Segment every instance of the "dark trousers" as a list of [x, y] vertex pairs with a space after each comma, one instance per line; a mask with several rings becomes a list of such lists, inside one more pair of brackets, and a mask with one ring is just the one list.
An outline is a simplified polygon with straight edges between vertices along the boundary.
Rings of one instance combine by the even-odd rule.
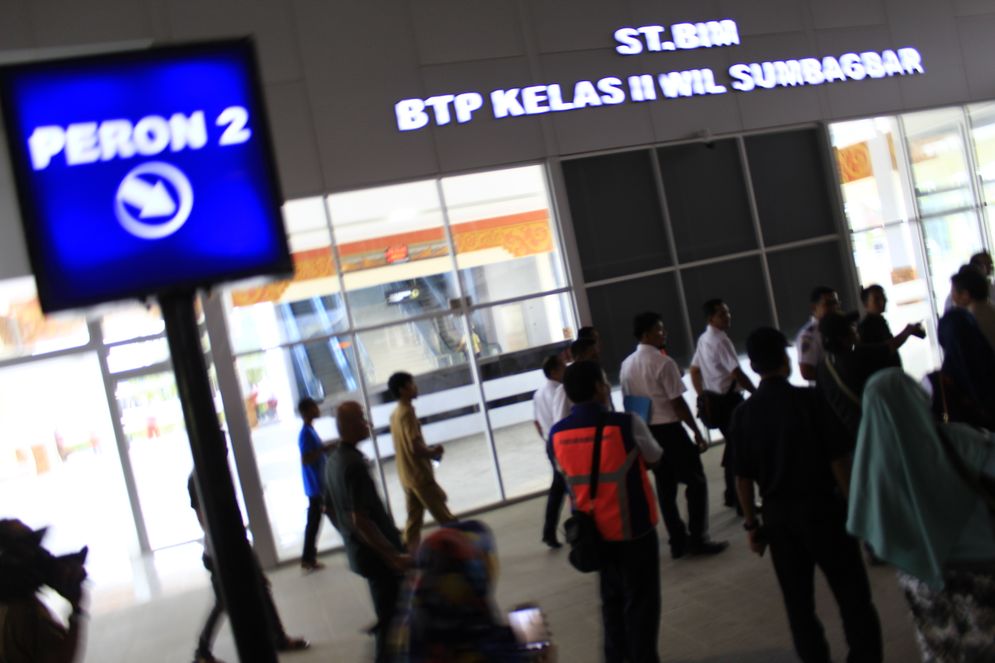
[[[662, 460], [653, 470], [656, 480], [657, 495], [663, 519], [669, 535], [669, 542], [672, 547], [684, 545], [688, 539], [695, 542], [707, 539], [708, 494], [705, 475], [698, 448], [692, 441], [680, 422], [650, 426], [650, 430], [664, 451]], [[677, 505], [678, 486], [685, 483], [689, 520], [687, 527], [681, 517]]]
[[[309, 501], [303, 549], [301, 561], [306, 564], [315, 562], [317, 557], [317, 540], [320, 529], [321, 518], [324, 511], [324, 501], [322, 497], [308, 497]], [[330, 514], [329, 521], [335, 526]]]
[[604, 543], [602, 555], [602, 567], [599, 573], [604, 635], [604, 651], [606, 663], [655, 663], [659, 662], [658, 645], [661, 605], [661, 593], [658, 537], [654, 529], [647, 534], [632, 541]]
[[724, 470], [725, 489], [724, 490], [724, 505], [732, 507], [738, 507], [738, 498], [736, 486], [736, 475], [734, 465], [734, 455], [733, 444], [729, 432], [731, 421], [727, 420], [718, 428], [724, 439], [724, 444], [723, 455], [721, 463]]
[[542, 538], [545, 541], [551, 541], [557, 539], [557, 533], [562, 507], [566, 493], [566, 483], [562, 475], [554, 465], [553, 472], [553, 479], [548, 493], [545, 510], [545, 514]]
[[[221, 587], [220, 578], [216, 571], [212, 558], [205, 554], [202, 559], [204, 567], [209, 571], [211, 583], [214, 595], [214, 603], [199, 636], [196, 654], [205, 656], [210, 655], [220, 620], [225, 611], [225, 607]], [[264, 610], [273, 643], [278, 648], [285, 646], [288, 639], [273, 600], [269, 582], [263, 573], [258, 561], [254, 557], [254, 567], [264, 588]]]
[[389, 636], [395, 615], [402, 582], [402, 577], [385, 567], [366, 577], [370, 591], [377, 620], [375, 631], [375, 663], [386, 663], [389, 659]]
[[849, 650], [847, 661], [851, 663], [879, 663], [883, 659], [880, 623], [871, 598], [870, 586], [857, 541], [848, 535], [845, 528], [846, 511], [842, 500], [828, 499], [817, 502], [793, 501], [789, 503], [767, 500], [764, 505], [763, 519], [775, 570], [785, 603], [796, 652], [804, 663], [830, 663], [830, 653], [822, 625], [815, 612], [814, 589], [814, 571], [816, 565], [822, 570], [838, 605]]

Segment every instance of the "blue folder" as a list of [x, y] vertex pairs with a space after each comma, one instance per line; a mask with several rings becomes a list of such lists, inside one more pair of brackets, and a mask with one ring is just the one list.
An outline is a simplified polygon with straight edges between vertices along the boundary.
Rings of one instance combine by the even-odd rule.
[[627, 412], [634, 413], [642, 419], [648, 424], [650, 419], [650, 414], [652, 401], [648, 397], [628, 395], [623, 397], [623, 409]]

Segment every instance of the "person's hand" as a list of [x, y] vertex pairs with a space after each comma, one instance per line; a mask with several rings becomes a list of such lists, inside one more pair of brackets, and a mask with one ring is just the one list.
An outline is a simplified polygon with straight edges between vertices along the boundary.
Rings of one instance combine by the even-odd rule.
[[767, 542], [764, 536], [761, 527], [748, 532], [748, 539], [750, 550], [757, 555], [762, 557], [764, 554], [767, 546]]
[[918, 338], [922, 339], [926, 337], [926, 332], [921, 322], [906, 326], [910, 334]]
[[695, 442], [698, 448], [700, 453], [704, 453], [709, 449], [709, 445], [707, 441], [701, 434], [699, 431], [695, 431]]
[[430, 451], [431, 451], [435, 460], [441, 460], [444, 453], [444, 448], [440, 445], [433, 445], [430, 447]]

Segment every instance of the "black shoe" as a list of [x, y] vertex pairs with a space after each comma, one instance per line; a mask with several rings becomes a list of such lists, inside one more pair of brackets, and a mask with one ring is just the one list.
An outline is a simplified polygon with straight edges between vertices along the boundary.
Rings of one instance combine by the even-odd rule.
[[729, 545], [727, 541], [718, 541], [704, 540], [699, 542], [694, 542], [689, 545], [688, 550], [692, 555], [713, 555], [718, 554], [726, 550]]
[[541, 541], [551, 549], [559, 549], [563, 546], [554, 535], [553, 537], [543, 537]]
[[671, 559], [677, 560], [685, 556], [687, 550], [687, 546], [685, 542], [681, 542], [679, 543], [670, 543], [670, 549]]

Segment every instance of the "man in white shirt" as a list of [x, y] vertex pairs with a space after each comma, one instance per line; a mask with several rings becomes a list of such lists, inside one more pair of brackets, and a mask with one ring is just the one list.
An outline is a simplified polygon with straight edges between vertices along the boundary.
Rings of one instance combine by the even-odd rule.
[[816, 378], [816, 368], [822, 360], [823, 354], [822, 338], [819, 332], [819, 322], [826, 313], [842, 311], [839, 296], [835, 290], [826, 286], [818, 286], [812, 290], [810, 297], [811, 309], [811, 317], [808, 323], [800, 330], [795, 343], [799, 366], [799, 372], [803, 379], [814, 382]]
[[956, 274], [951, 277], [951, 295], [956, 306], [969, 310], [975, 318], [980, 330], [995, 351], [995, 306], [989, 301], [989, 293], [990, 289], [988, 281], [978, 270], [966, 264]]
[[[982, 251], [971, 256], [968, 265], [976, 270], [983, 275], [988, 285], [988, 289], [989, 293], [987, 298], [990, 303], [995, 304], [995, 286], [992, 282], [993, 273], [995, 273], [995, 267], [991, 254], [986, 251]], [[944, 313], [957, 305], [952, 292], [946, 298], [944, 306]]]
[[[663, 460], [654, 469], [658, 499], [668, 532], [672, 558], [676, 559], [687, 554], [717, 554], [729, 545], [725, 542], [714, 542], [708, 539], [708, 507], [707, 484], [700, 456], [708, 447], [683, 397], [685, 387], [675, 361], [661, 352], [666, 342], [666, 329], [659, 314], [647, 312], [635, 316], [633, 330], [639, 343], [635, 351], [625, 359], [621, 367], [620, 378], [623, 395], [647, 398], [651, 401], [649, 418], [650, 430], [664, 452]], [[686, 483], [689, 520], [687, 527], [681, 518], [676, 501], [679, 483]], [[693, 430], [695, 442], [691, 441], [681, 422]]]
[[[566, 366], [560, 355], [549, 355], [543, 363], [542, 369], [546, 379], [545, 383], [536, 391], [533, 397], [535, 427], [543, 442], [545, 448], [549, 438], [549, 430], [562, 418], [559, 411], [558, 392], [562, 392], [562, 381]], [[542, 535], [542, 541], [551, 548], [556, 549], [562, 547], [557, 538], [557, 532], [562, 506], [566, 492], [566, 485], [562, 476], [551, 459], [553, 479], [548, 493]]]
[[699, 415], [709, 428], [717, 428], [725, 441], [722, 463], [725, 471], [725, 485], [724, 502], [727, 507], [738, 508], [732, 450], [728, 429], [733, 410], [743, 400], [742, 389], [752, 393], [756, 390], [749, 377], [742, 371], [736, 350], [727, 333], [732, 321], [731, 312], [727, 304], [721, 299], [713, 299], [706, 302], [703, 307], [707, 324], [704, 333], [699, 337], [696, 350], [691, 362], [690, 371], [691, 380], [697, 394]]

